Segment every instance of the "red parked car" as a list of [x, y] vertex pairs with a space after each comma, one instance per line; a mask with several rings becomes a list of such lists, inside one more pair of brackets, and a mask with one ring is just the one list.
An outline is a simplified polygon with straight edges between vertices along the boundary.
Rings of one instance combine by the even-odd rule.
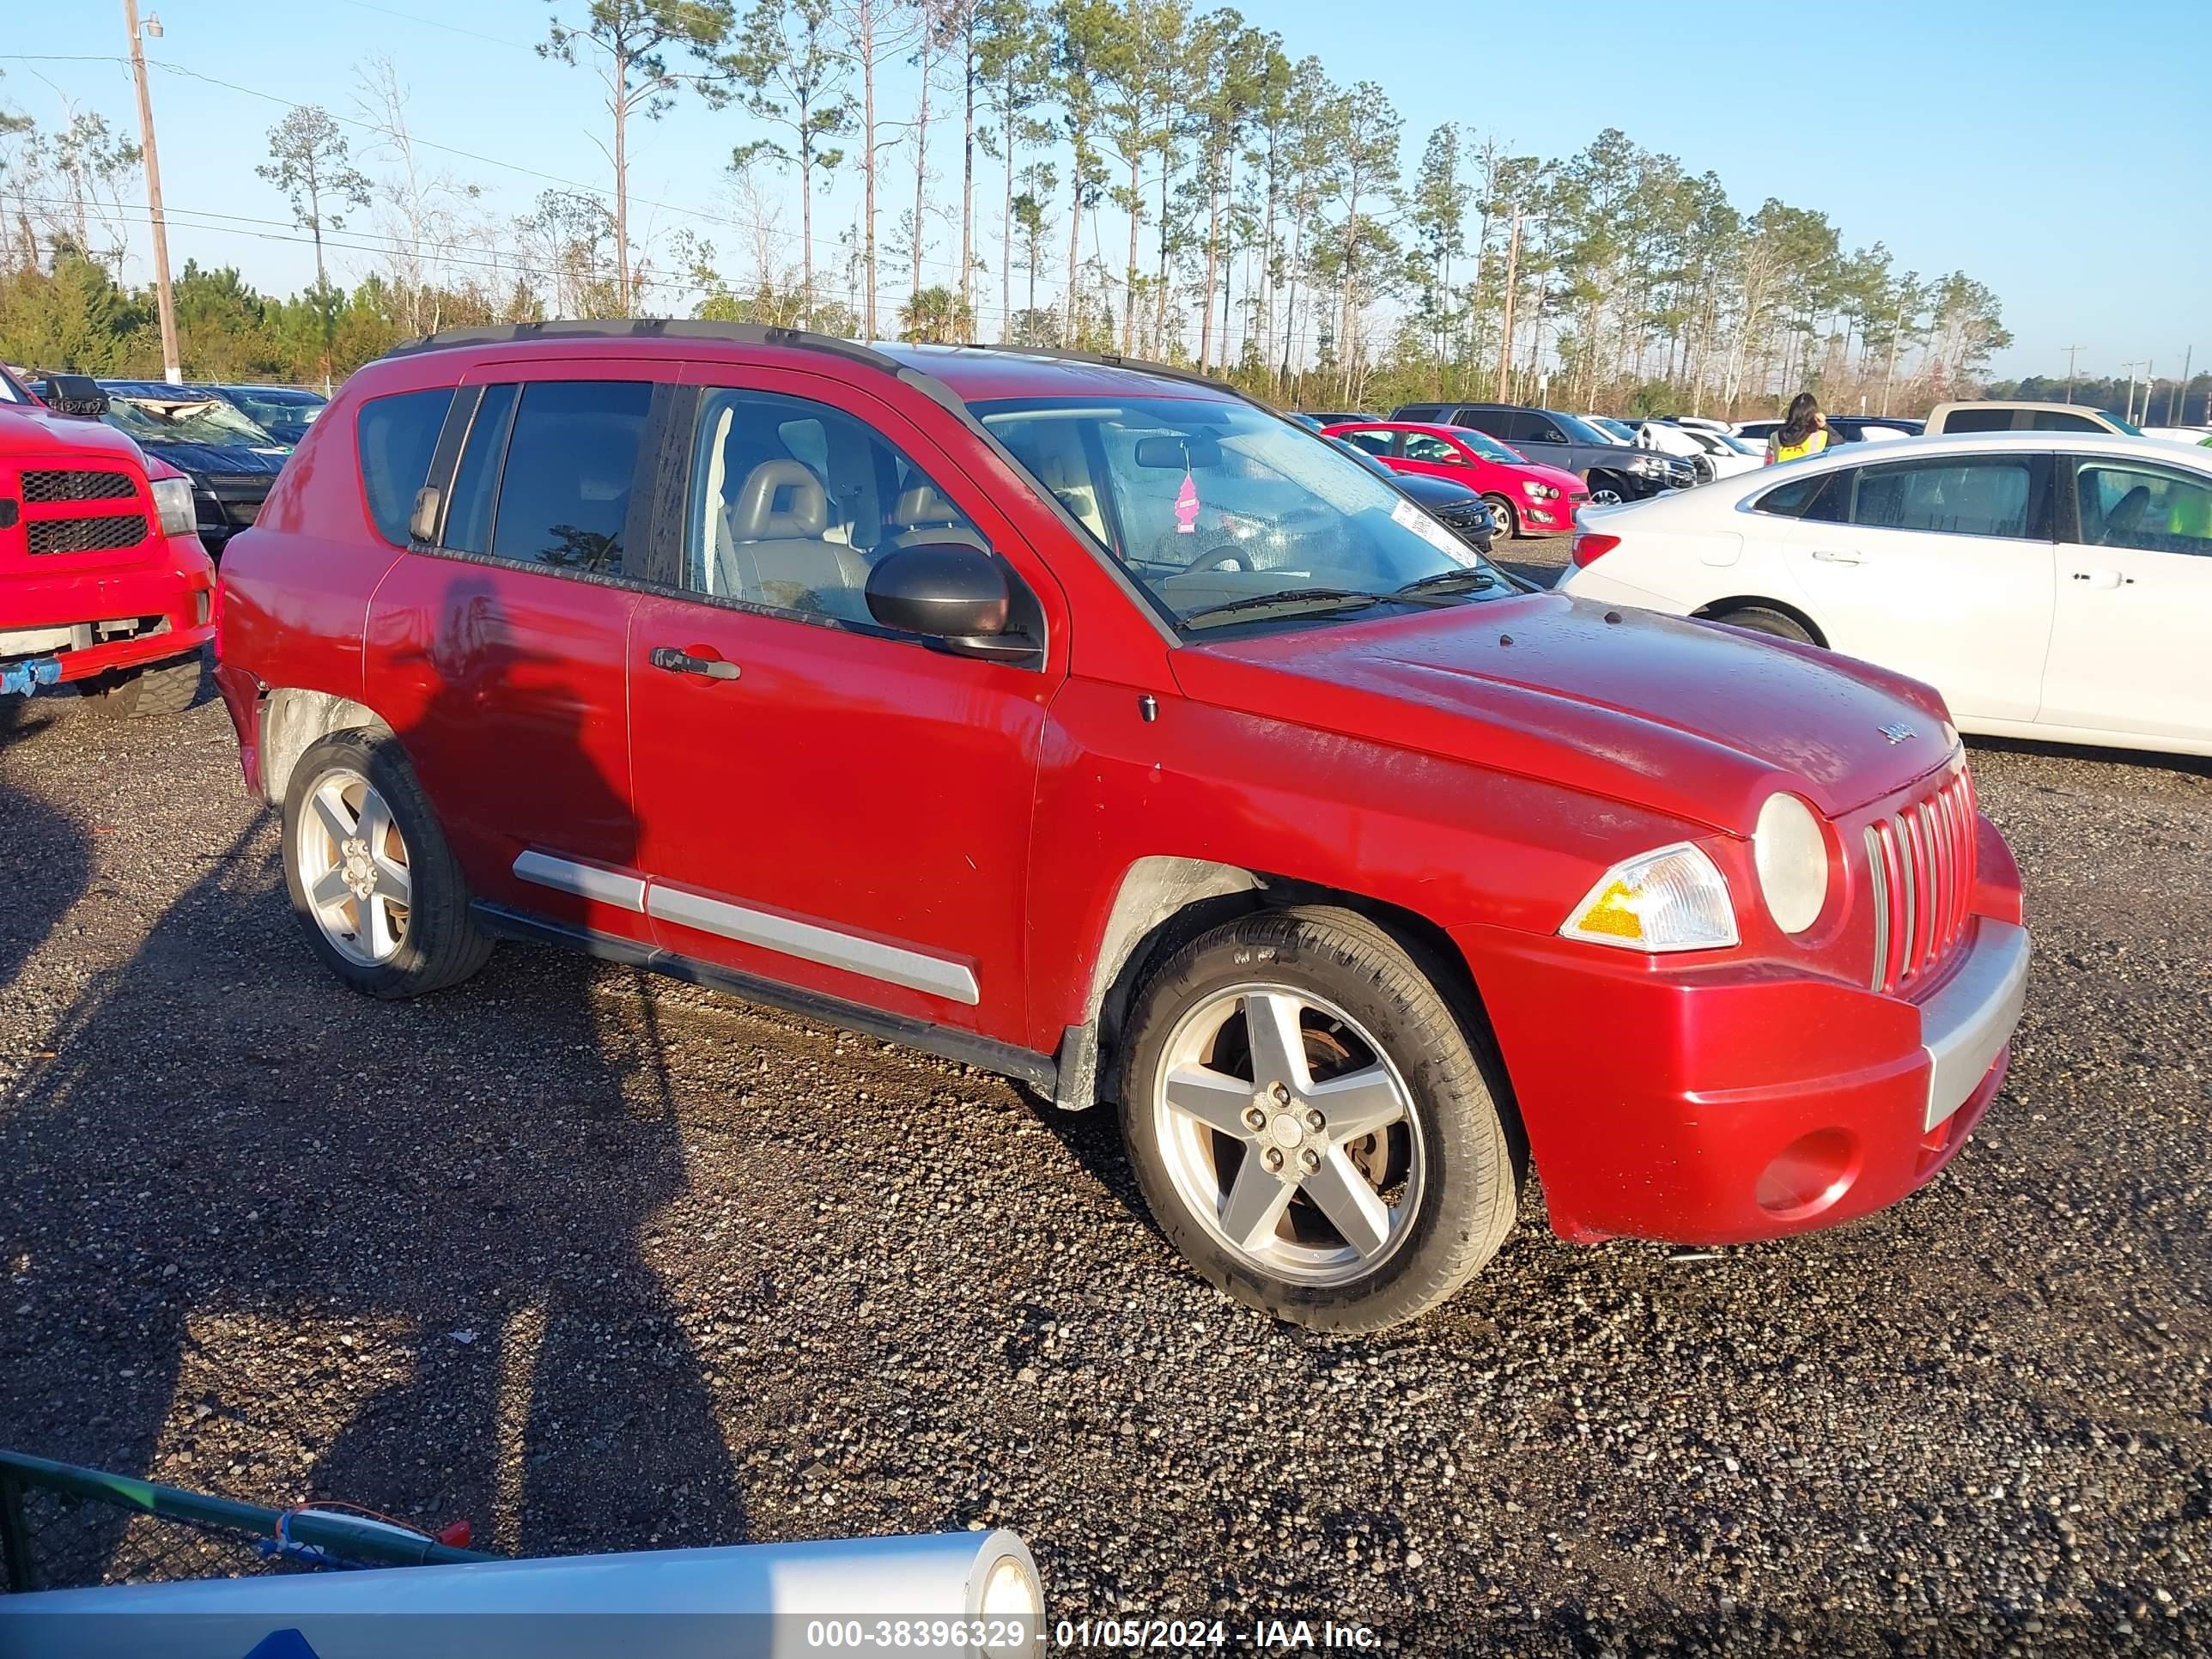
[[731, 324], [648, 323], [461, 330], [399, 351], [351, 376], [225, 558], [220, 671], [250, 787], [282, 807], [287, 884], [312, 949], [349, 986], [398, 998], [465, 980], [501, 938], [553, 941], [823, 1017], [1010, 1074], [1069, 1109], [1117, 1100], [1130, 1156], [1163, 1231], [1217, 1285], [1289, 1319], [1331, 1328], [1376, 1328], [1435, 1304], [1480, 1267], [1506, 1235], [1530, 1154], [1559, 1232], [1713, 1243], [1765, 1238], [1857, 1217], [1913, 1191], [1951, 1158], [2002, 1084], [2028, 958], [2014, 862], [1973, 801], [1963, 751], [1933, 690], [1874, 667], [1717, 627], [1569, 600], [1507, 578], [1337, 448], [1234, 392], [1178, 372], [1048, 355], [854, 344]]
[[1492, 507], [1501, 526], [1514, 536], [1566, 534], [1572, 529], [1574, 509], [1590, 499], [1583, 480], [1571, 472], [1528, 460], [1503, 441], [1469, 428], [1433, 423], [1377, 422], [1327, 428], [1327, 435], [1341, 438], [1367, 451], [1395, 471], [1447, 478], [1477, 489]]
[[173, 713], [189, 705], [198, 689], [204, 649], [213, 634], [214, 569], [197, 538], [191, 483], [173, 469], [149, 460], [131, 439], [96, 419], [102, 397], [90, 382], [56, 377], [83, 403], [50, 410], [6, 370], [0, 370], [0, 693], [26, 694], [59, 684], [71, 684], [121, 715]]

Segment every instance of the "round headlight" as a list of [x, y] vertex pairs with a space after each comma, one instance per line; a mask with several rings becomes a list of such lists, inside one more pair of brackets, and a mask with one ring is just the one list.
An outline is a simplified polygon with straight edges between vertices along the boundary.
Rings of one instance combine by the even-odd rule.
[[1766, 905], [1777, 925], [1786, 933], [1799, 934], [1816, 923], [1825, 907], [1829, 881], [1829, 854], [1819, 817], [1805, 802], [1795, 795], [1778, 793], [1768, 798], [1759, 816], [1753, 838], [1756, 870]]

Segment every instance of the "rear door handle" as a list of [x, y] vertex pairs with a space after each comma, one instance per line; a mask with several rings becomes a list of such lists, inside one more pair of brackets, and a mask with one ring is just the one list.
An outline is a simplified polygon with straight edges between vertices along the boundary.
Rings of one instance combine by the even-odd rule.
[[1825, 550], [1815, 550], [1811, 556], [1814, 561], [1845, 565], [1856, 566], [1862, 562], [1856, 554]]
[[2096, 588], [2114, 590], [2123, 585], [2123, 577], [2118, 570], [2095, 568], [2088, 570], [2072, 572], [2072, 580]]
[[668, 672], [695, 675], [719, 681], [734, 681], [741, 676], [740, 665], [722, 659], [698, 656], [674, 646], [652, 648], [649, 658], [652, 665]]

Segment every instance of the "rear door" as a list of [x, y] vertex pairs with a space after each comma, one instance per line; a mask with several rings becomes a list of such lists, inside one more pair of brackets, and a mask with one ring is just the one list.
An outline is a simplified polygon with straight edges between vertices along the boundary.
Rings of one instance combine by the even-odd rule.
[[1451, 480], [1474, 489], [1473, 464], [1458, 446], [1437, 434], [1423, 433], [1404, 433], [1401, 435], [1400, 457], [1395, 463], [1402, 471]]
[[[682, 955], [852, 1003], [1014, 1042], [1025, 1035], [1024, 952], [1031, 811], [1045, 709], [1065, 671], [1067, 636], [1056, 588], [994, 504], [927, 434], [863, 389], [811, 372], [701, 364], [672, 418], [663, 464], [681, 556], [669, 586], [639, 601], [628, 652], [641, 861], [657, 942]], [[1024, 629], [1048, 641], [1048, 666], [963, 657], [873, 622], [864, 592], [871, 567], [893, 548], [925, 544], [970, 548], [1007, 566]]]
[[1841, 469], [1805, 507], [1785, 542], [1788, 565], [1832, 648], [1905, 672], [1936, 685], [1960, 716], [2013, 720], [2033, 720], [2051, 632], [2053, 571], [2049, 456], [2010, 450], [2000, 455], [1937, 457]]
[[638, 486], [658, 406], [668, 394], [651, 377], [673, 377], [672, 363], [507, 363], [465, 380], [449, 416], [432, 480], [444, 483], [443, 507], [430, 542], [412, 544], [375, 592], [368, 627], [368, 700], [392, 721], [434, 803], [473, 887], [485, 897], [574, 926], [641, 937], [623, 660], [650, 489]]
[[2212, 738], [2212, 472], [2124, 457], [2060, 457], [2073, 477], [2070, 503], [2062, 501], [2054, 628], [2038, 720], [2052, 726], [2161, 738]]
[[1533, 461], [1580, 475], [1584, 466], [1577, 463], [1576, 448], [1559, 428], [1540, 411], [1518, 410], [1508, 416], [1504, 439]]

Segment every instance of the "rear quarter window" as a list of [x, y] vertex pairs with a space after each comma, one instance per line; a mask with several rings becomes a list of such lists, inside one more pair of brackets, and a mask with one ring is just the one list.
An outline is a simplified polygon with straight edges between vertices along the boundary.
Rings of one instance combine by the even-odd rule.
[[362, 404], [356, 416], [357, 450], [364, 489], [372, 519], [380, 537], [396, 545], [405, 546], [415, 496], [424, 483], [453, 393], [453, 388], [438, 388], [372, 398]]

